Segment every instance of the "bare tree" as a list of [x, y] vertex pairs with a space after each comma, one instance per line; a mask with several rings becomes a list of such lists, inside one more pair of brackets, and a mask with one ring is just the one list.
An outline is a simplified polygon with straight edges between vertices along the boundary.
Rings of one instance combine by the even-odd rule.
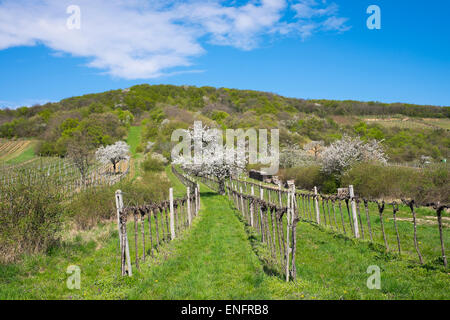
[[93, 162], [94, 146], [91, 139], [85, 135], [80, 132], [75, 132], [73, 136], [69, 141], [67, 147], [67, 157], [71, 159], [79, 171], [80, 172], [83, 183], [86, 181], [87, 176], [89, 172], [89, 169]]
[[311, 141], [304, 146], [304, 150], [307, 151], [312, 151], [314, 154], [314, 159], [317, 161], [318, 156], [324, 147], [324, 141]]

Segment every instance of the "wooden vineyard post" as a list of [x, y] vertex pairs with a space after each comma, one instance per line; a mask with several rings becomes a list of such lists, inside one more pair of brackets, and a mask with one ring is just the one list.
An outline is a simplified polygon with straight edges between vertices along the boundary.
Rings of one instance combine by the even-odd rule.
[[241, 194], [240, 199], [241, 207], [242, 215], [245, 216], [244, 200], [242, 194], [243, 196], [243, 189], [241, 185], [240, 187], [240, 192]]
[[197, 187], [194, 188], [193, 199], [193, 206], [194, 204], [195, 208], [193, 208], [194, 216], [196, 216], [198, 211], [197, 200]]
[[297, 229], [296, 231], [297, 224], [299, 220], [299, 210], [297, 210], [296, 190], [295, 184], [293, 185], [292, 186], [292, 201], [293, 205], [292, 216], [291, 221], [292, 219], [292, 267], [291, 265], [292, 273], [292, 278], [295, 282], [297, 273], [295, 262], [295, 260], [297, 245]]
[[[118, 229], [119, 239], [121, 239], [121, 235], [120, 218], [120, 214], [123, 208], [123, 201], [122, 192], [121, 190], [117, 190], [115, 193], [116, 208], [117, 216]], [[122, 243], [120, 240], [120, 248], [122, 251]]]
[[440, 238], [441, 249], [444, 266], [446, 269], [447, 267], [447, 259], [445, 253], [445, 249], [443, 233], [442, 222], [442, 211], [446, 208], [444, 207], [440, 207], [438, 206], [436, 210], [437, 217], [439, 230]]
[[289, 229], [290, 231], [290, 214], [291, 214], [290, 210], [291, 206], [291, 193], [289, 189], [288, 193], [287, 202], [287, 213], [286, 217], [287, 219], [286, 238], [286, 282], [289, 282], [289, 257], [291, 249], [290, 246]]
[[316, 216], [316, 221], [320, 226], [320, 215], [318, 199], [318, 191], [316, 185], [314, 188], [314, 200]]
[[283, 207], [282, 202], [282, 194], [281, 183], [278, 184], [279, 192], [278, 190], [279, 203], [280, 207]]
[[170, 212], [170, 216], [169, 214], [170, 220], [170, 224], [171, 240], [175, 239], [175, 231], [174, 206], [173, 192], [173, 188], [170, 188], [169, 191]]
[[187, 187], [187, 206], [188, 222], [189, 226], [191, 226], [192, 220], [190, 204], [190, 189], [191, 188]]
[[358, 221], [356, 209], [356, 202], [354, 198], [354, 196], [355, 198], [353, 185], [350, 185], [349, 188], [349, 194], [351, 203], [352, 215], [353, 220], [354, 232], [355, 238], [359, 238], [359, 234]]
[[[253, 228], [254, 226], [254, 203], [252, 198], [250, 206], [250, 224]], [[251, 195], [253, 198], [254, 194], [254, 188], [252, 184], [251, 189]]]
[[[260, 227], [262, 239], [263, 243], [265, 240], [265, 238], [263, 228], [263, 216], [262, 207], [263, 206], [259, 205], [260, 209], [259, 208], [260, 220]], [[260, 199], [263, 200], [264, 200], [264, 191], [261, 187], [260, 189]]]
[[132, 275], [131, 261], [128, 242], [127, 233], [126, 217], [124, 217], [125, 213], [123, 211], [123, 198], [121, 190], [117, 190], [115, 194], [116, 194], [115, 198], [116, 202], [117, 216], [118, 222], [119, 236], [121, 256], [121, 263], [122, 275], [125, 275], [125, 259], [126, 261], [126, 268], [129, 276], [131, 277]]
[[198, 183], [197, 184], [197, 203], [198, 201], [197, 209], [197, 213], [200, 209], [200, 187]]

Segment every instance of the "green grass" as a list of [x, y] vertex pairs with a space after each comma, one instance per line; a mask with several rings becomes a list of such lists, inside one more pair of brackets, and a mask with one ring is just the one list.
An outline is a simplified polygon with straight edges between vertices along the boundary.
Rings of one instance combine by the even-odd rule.
[[133, 162], [132, 162], [134, 166], [134, 174], [131, 178], [131, 179], [135, 179], [139, 176], [141, 175], [141, 169], [140, 162], [141, 164], [142, 154], [136, 152], [138, 146], [140, 145], [142, 137], [141, 135], [142, 131], [142, 127], [140, 126], [131, 126], [129, 130], [129, 131], [126, 143], [130, 146], [130, 151], [132, 155]]
[[[120, 277], [119, 255], [117, 231], [114, 223], [108, 223], [90, 232], [93, 236], [80, 235], [45, 254], [25, 257], [22, 263], [0, 266], [0, 299], [227, 299], [449, 299], [450, 276], [445, 272], [419, 266], [392, 254], [387, 254], [368, 243], [352, 240], [310, 223], [302, 222], [298, 224], [298, 243], [296, 261], [298, 277], [296, 282], [285, 283], [281, 275], [269, 275], [256, 252], [262, 252], [257, 247], [258, 243], [240, 218], [241, 214], [231, 208], [231, 204], [225, 197], [215, 194], [202, 184], [202, 208], [192, 227], [170, 243], [163, 245], [153, 258], [141, 263], [141, 272], [133, 268], [134, 274], [132, 278]], [[66, 270], [69, 265], [78, 265], [81, 269], [81, 290], [69, 290], [66, 286], [67, 275]], [[381, 267], [381, 290], [369, 290], [365, 284], [369, 275], [366, 271], [371, 264]], [[132, 222], [129, 227], [130, 254], [134, 261], [134, 237]], [[183, 187], [174, 185], [175, 190], [183, 191]], [[169, 179], [174, 177], [168, 172]]]
[[130, 146], [130, 151], [134, 157], [137, 155], [136, 150], [139, 145], [141, 142], [141, 137], [142, 127], [140, 126], [131, 126], [129, 130], [129, 131], [126, 143]]
[[182, 198], [187, 195], [186, 194], [186, 188], [176, 177], [172, 172], [171, 167], [170, 165], [165, 167], [165, 172], [169, 179], [171, 183], [171, 185], [174, 190], [174, 197], [177, 198]]
[[[417, 236], [421, 253], [426, 264], [431, 267], [438, 268], [443, 265], [441, 254], [440, 238], [436, 215], [433, 209], [425, 207], [416, 208], [416, 216], [418, 220], [417, 231]], [[414, 245], [412, 215], [409, 207], [399, 204], [399, 210], [396, 215], [401, 247], [401, 254], [403, 258], [418, 262], [419, 260]], [[393, 210], [392, 205], [386, 205], [383, 215], [383, 221], [389, 249], [390, 252], [398, 253], [396, 232], [393, 219]], [[321, 218], [321, 225], [327, 224], [327, 230], [332, 228], [338, 233], [343, 233], [342, 221], [337, 202], [335, 207], [337, 227], [336, 225], [330, 202], [330, 215], [326, 206], [325, 207], [326, 217], [325, 218], [321, 199], [319, 202], [319, 210]], [[384, 241], [381, 228], [380, 218], [377, 205], [374, 203], [369, 203], [369, 215], [371, 223], [372, 234], [374, 242], [384, 246]], [[359, 224], [361, 240], [369, 241], [369, 234], [368, 225], [363, 202], [360, 207], [362, 226]], [[342, 211], [345, 229], [348, 236], [352, 233], [349, 216], [345, 202], [342, 202]], [[298, 205], [301, 217], [310, 220], [309, 209], [304, 216], [303, 206], [304, 202], [298, 198]], [[448, 246], [450, 242], [450, 228], [446, 227], [443, 230], [444, 243]], [[279, 204], [277, 191], [271, 191], [270, 196], [271, 202]], [[311, 219], [315, 222], [315, 216], [314, 205], [311, 199], [310, 203], [312, 214]], [[287, 202], [287, 195], [283, 192], [282, 199], [285, 206]], [[264, 196], [267, 201], [269, 197], [267, 190], [264, 190]], [[259, 195], [259, 187], [254, 187], [255, 195]], [[249, 187], [246, 193], [250, 193]], [[402, 219], [409, 219], [408, 221], [400, 220]]]

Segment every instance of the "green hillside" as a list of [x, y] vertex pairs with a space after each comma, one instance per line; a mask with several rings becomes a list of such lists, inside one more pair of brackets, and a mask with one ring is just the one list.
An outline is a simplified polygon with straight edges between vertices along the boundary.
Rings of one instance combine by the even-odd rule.
[[123, 90], [116, 90], [65, 99], [59, 102], [14, 110], [0, 110], [0, 137], [7, 138], [39, 138], [41, 142], [36, 149], [37, 154], [65, 156], [67, 143], [77, 130], [90, 136], [97, 145], [108, 144], [125, 137], [130, 125], [144, 124], [143, 139], [140, 146], [144, 149], [148, 141], [158, 141], [156, 148], [167, 157], [170, 147], [167, 143], [172, 129], [179, 127], [188, 127], [195, 119], [225, 128], [281, 128], [281, 145], [289, 145], [296, 143], [301, 146], [311, 140], [322, 140], [328, 143], [340, 138], [344, 134], [382, 141], [392, 162], [407, 162], [416, 160], [421, 156], [429, 156], [438, 161], [449, 156], [450, 144], [449, 125], [450, 107], [423, 106], [397, 103], [393, 104], [370, 102], [292, 99], [265, 92], [207, 87], [159, 85], [152, 86], [145, 84], [136, 86]]

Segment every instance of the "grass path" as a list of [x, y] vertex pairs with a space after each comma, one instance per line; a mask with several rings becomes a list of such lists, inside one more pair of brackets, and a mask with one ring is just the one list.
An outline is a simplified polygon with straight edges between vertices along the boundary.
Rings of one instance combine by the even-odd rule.
[[202, 213], [192, 230], [182, 241], [178, 241], [172, 248], [173, 252], [170, 259], [146, 272], [143, 283], [131, 293], [130, 298], [135, 299], [258, 299], [270, 298], [269, 289], [264, 283], [265, 275], [259, 260], [252, 250], [243, 226], [229, 206], [224, 204], [223, 198], [207, 191], [202, 193]]
[[130, 164], [132, 166], [131, 171], [131, 179], [135, 179], [141, 174], [140, 161], [143, 155], [137, 152], [137, 148], [141, 142], [142, 136], [142, 126], [131, 126], [129, 130], [127, 139], [126, 141], [130, 148], [131, 155]]
[[[267, 274], [254, 250], [245, 226], [226, 198], [210, 191], [206, 186], [201, 185], [201, 210], [192, 227], [175, 240], [163, 246], [156, 256], [141, 263], [141, 271], [134, 270], [133, 277], [120, 277], [118, 239], [115, 222], [108, 223], [85, 234], [81, 235], [46, 254], [41, 254], [27, 257], [19, 265], [0, 265], [0, 299], [449, 299], [450, 275], [441, 271], [423, 268], [375, 250], [368, 244], [354, 241], [331, 233], [316, 226], [303, 222], [298, 223], [298, 249], [296, 259], [298, 277], [296, 282], [285, 283], [282, 277]], [[68, 276], [66, 272], [68, 265], [78, 265], [81, 270], [81, 290], [70, 290], [65, 286]], [[369, 275], [366, 271], [372, 264], [381, 268], [381, 290], [369, 290], [365, 284]], [[183, 194], [184, 190], [179, 181], [174, 180], [175, 193]], [[130, 250], [134, 241], [130, 224]], [[165, 171], [171, 180], [175, 179], [169, 169]]]

